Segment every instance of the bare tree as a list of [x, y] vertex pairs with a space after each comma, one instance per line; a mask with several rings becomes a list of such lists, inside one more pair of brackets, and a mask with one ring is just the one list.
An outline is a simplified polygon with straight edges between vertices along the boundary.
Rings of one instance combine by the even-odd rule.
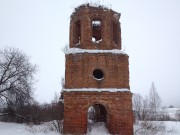
[[135, 112], [136, 121], [137, 120], [139, 120], [144, 121], [149, 120], [150, 113], [149, 109], [150, 111], [149, 106], [149, 98], [147, 95], [144, 99], [140, 94], [134, 94], [133, 97], [133, 108]]
[[164, 117], [164, 111], [162, 111], [161, 106], [161, 99], [159, 96], [157, 91], [156, 90], [154, 83], [153, 82], [150, 90], [149, 95], [144, 98], [139, 94], [134, 94], [133, 97], [133, 106], [135, 114], [136, 120], [135, 133], [133, 134], [152, 134], [154, 135], [160, 132], [164, 132], [166, 127], [163, 121], [158, 121], [163, 115]]
[[138, 134], [136, 135], [155, 135], [159, 133], [161, 134], [165, 132], [166, 128], [166, 127], [163, 121], [138, 121], [138, 124], [135, 125], [139, 125], [135, 127], [134, 134], [134, 135]]
[[143, 102], [141, 101], [143, 101], [143, 97], [139, 94], [134, 93], [133, 96], [133, 108], [135, 111], [136, 118], [139, 120], [141, 120], [141, 111], [143, 106]]
[[161, 109], [161, 99], [159, 95], [153, 82], [152, 83], [149, 94], [149, 104], [151, 109], [155, 114], [157, 112], [160, 107]]
[[36, 65], [32, 65], [29, 61], [29, 58], [21, 51], [17, 49], [13, 48], [5, 48], [4, 50], [0, 50], [0, 102], [1, 102], [6, 105], [5, 106], [15, 110], [18, 108], [19, 108], [25, 104], [29, 103], [32, 98], [33, 90], [34, 77], [36, 70]]

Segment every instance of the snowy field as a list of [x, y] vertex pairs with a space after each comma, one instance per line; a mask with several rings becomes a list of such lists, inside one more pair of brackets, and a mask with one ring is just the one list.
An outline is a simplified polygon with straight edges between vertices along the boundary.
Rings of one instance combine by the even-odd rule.
[[[49, 131], [51, 130], [48, 125], [49, 124], [45, 124], [38, 126], [29, 126], [25, 124], [21, 124], [11, 123], [0, 122], [0, 135], [59, 135], [59, 133], [57, 132]], [[167, 126], [167, 130], [168, 132], [161, 134], [164, 135], [180, 135], [180, 122], [171, 122], [167, 121], [169, 122], [165, 122]], [[96, 125], [92, 126], [91, 130], [88, 131], [87, 135], [109, 135], [107, 131], [107, 130], [102, 123], [97, 123]]]
[[166, 126], [166, 130], [167, 132], [162, 135], [180, 135], [180, 122], [172, 121], [167, 121], [165, 122]]
[[0, 135], [46, 135], [44, 134], [49, 135], [59, 135], [59, 133], [55, 132], [53, 132], [48, 129], [43, 125], [39, 126], [31, 127], [25, 124], [9, 123], [4, 122], [0, 122]]

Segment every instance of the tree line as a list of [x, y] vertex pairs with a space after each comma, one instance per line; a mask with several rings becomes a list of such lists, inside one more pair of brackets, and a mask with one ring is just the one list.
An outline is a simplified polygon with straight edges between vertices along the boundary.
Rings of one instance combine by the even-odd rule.
[[6, 47], [6, 48], [0, 50], [0, 120], [5, 121], [24, 122], [28, 123], [31, 122], [38, 124], [43, 121], [59, 120], [62, 119], [63, 115], [63, 104], [59, 102], [58, 101], [56, 96], [56, 101], [49, 104], [40, 104], [36, 102], [33, 96], [34, 90], [33, 86], [36, 80], [35, 79], [35, 75], [37, 72], [37, 66], [34, 64], [30, 63], [30, 60], [28, 56], [20, 50], [15, 48], [10, 47]]

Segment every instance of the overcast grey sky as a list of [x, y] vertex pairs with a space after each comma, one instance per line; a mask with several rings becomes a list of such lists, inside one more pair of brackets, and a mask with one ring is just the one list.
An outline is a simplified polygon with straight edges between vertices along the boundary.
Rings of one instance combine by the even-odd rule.
[[[143, 96], [148, 94], [150, 89], [151, 83], [154, 82], [157, 90], [162, 100], [164, 105], [174, 105], [180, 107], [180, 0], [97, 0], [94, 2], [99, 2], [122, 14], [120, 19], [122, 32], [122, 39], [123, 49], [129, 54], [130, 68], [130, 86], [132, 92], [142, 94]], [[36, 90], [35, 94], [38, 101], [42, 102], [50, 102], [53, 98], [55, 92], [61, 92], [61, 77], [64, 76], [65, 64], [64, 53], [61, 51], [64, 46], [68, 44], [69, 40], [69, 18], [75, 7], [83, 3], [94, 1], [92, 0], [12, 0], [0, 0], [0, 49], [6, 46], [10, 46], [18, 48], [22, 50], [31, 57], [31, 61], [39, 66], [39, 71], [37, 75], [38, 81], [35, 86]]]

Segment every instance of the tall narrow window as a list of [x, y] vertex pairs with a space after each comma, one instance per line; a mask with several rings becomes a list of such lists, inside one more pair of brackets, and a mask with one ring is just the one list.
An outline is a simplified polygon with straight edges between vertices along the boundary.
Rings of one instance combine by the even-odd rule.
[[80, 44], [81, 36], [81, 27], [80, 20], [77, 20], [75, 23], [74, 27], [73, 30], [74, 28], [73, 35], [73, 40], [74, 38], [73, 43], [77, 45]]
[[118, 31], [118, 27], [117, 23], [113, 22], [113, 42], [117, 44], [119, 43], [119, 40], [118, 35], [119, 37]]
[[96, 43], [100, 43], [98, 42], [102, 41], [101, 31], [102, 27], [101, 26], [101, 21], [98, 19], [94, 19], [92, 22], [92, 41]]

